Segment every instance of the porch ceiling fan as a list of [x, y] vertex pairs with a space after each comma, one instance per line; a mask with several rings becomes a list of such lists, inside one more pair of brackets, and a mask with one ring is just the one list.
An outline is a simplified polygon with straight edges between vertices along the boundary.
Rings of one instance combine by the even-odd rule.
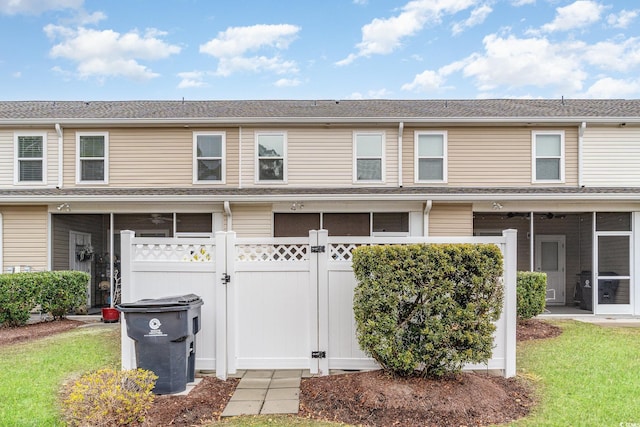
[[169, 216], [162, 216], [162, 214], [156, 213], [152, 213], [148, 219], [152, 224], [158, 225], [163, 224], [168, 222], [171, 223], [173, 222], [173, 218]]

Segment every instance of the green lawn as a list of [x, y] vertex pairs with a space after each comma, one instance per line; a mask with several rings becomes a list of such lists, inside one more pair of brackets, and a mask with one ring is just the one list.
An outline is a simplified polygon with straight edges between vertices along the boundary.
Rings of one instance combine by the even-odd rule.
[[519, 343], [517, 356], [518, 374], [531, 378], [540, 386], [541, 402], [532, 415], [514, 425], [523, 426], [613, 426], [640, 427], [640, 328], [618, 328], [602, 327], [578, 322], [566, 321], [557, 324], [563, 327], [563, 335], [554, 339]]
[[0, 348], [0, 426], [53, 426], [64, 425], [60, 422], [57, 403], [58, 393], [64, 380], [101, 367], [111, 366], [115, 367], [119, 366], [120, 351], [119, 346], [119, 329], [92, 326], [80, 328], [51, 337], [31, 342]]
[[[640, 427], [640, 328], [607, 328], [571, 321], [557, 322], [565, 330], [561, 336], [553, 339], [518, 343], [518, 374], [536, 384], [540, 394], [540, 403], [530, 416], [513, 424], [518, 427], [541, 426], [595, 426]], [[0, 426], [62, 426], [58, 416], [57, 399], [61, 384], [67, 379], [98, 368], [119, 365], [119, 330], [100, 327], [86, 327], [34, 342], [14, 345], [0, 349]], [[217, 424], [226, 427], [288, 426], [328, 427], [340, 425], [284, 416], [261, 416], [230, 419]]]

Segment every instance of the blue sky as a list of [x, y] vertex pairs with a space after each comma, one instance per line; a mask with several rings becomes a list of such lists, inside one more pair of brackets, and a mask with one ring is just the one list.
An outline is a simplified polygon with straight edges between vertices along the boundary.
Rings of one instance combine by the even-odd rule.
[[634, 0], [173, 0], [0, 0], [0, 100], [255, 99], [388, 99], [561, 98], [640, 98], [640, 2]]

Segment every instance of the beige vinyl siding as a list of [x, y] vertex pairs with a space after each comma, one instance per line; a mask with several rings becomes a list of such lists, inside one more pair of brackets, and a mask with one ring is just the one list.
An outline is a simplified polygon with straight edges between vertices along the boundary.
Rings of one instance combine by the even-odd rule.
[[0, 130], [0, 187], [8, 187], [13, 185], [14, 155], [14, 146], [13, 133], [12, 131]]
[[[532, 128], [504, 127], [505, 128], [489, 127], [452, 128], [444, 127], [442, 128], [405, 128], [403, 135], [403, 181], [405, 186], [426, 185], [433, 185], [497, 187], [508, 186], [519, 187], [532, 185]], [[421, 130], [446, 130], [448, 134], [448, 182], [444, 184], [415, 184], [414, 132]], [[545, 128], [535, 128], [535, 130], [560, 130], [565, 132], [565, 183], [560, 185], [577, 186], [577, 128]], [[538, 183], [534, 186], [546, 185]], [[559, 185], [555, 183], [549, 185]]]
[[397, 129], [393, 128], [376, 129], [366, 128], [324, 128], [320, 127], [308, 128], [248, 128], [242, 127], [242, 187], [253, 186], [279, 186], [279, 183], [256, 184], [255, 173], [255, 132], [266, 131], [273, 132], [282, 131], [287, 133], [287, 185], [292, 186], [329, 187], [336, 186], [341, 187], [353, 185], [353, 136], [355, 131], [372, 132], [385, 132], [385, 185], [397, 186]]
[[258, 205], [231, 205], [233, 230], [237, 233], [238, 237], [272, 237], [272, 204], [260, 204]]
[[[204, 132], [208, 130], [214, 132], [226, 131], [226, 185], [237, 185], [238, 156], [237, 147], [238, 129], [174, 128], [137, 128], [111, 129], [105, 128], [94, 131], [109, 132], [109, 172], [108, 181], [110, 186], [119, 187], [183, 187], [193, 185], [193, 131]], [[64, 173], [66, 186], [76, 186], [76, 129], [66, 129], [64, 137], [65, 145], [65, 169]]]
[[640, 129], [634, 128], [586, 128], [583, 141], [583, 184], [587, 186], [600, 186], [627, 187], [640, 186]]
[[47, 222], [48, 215], [46, 206], [29, 206], [25, 207], [13, 206], [0, 206], [0, 213], [2, 213], [3, 245], [3, 269], [12, 266], [30, 266], [37, 270], [45, 270], [47, 266], [47, 247], [48, 243]]
[[429, 215], [429, 236], [472, 236], [473, 232], [473, 213], [471, 204], [444, 204], [434, 203]]

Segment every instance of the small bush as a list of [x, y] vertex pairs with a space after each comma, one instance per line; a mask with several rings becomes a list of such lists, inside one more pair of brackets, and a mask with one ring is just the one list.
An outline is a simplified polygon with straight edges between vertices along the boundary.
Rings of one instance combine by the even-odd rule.
[[52, 272], [33, 273], [41, 275], [42, 279], [40, 293], [36, 302], [41, 305], [43, 312], [50, 313], [55, 319], [64, 317], [71, 310], [77, 307], [86, 305], [88, 284], [90, 277], [88, 273], [77, 271], [50, 271]]
[[37, 277], [30, 273], [18, 273], [14, 274], [0, 274], [0, 325], [10, 327], [24, 325], [28, 320], [30, 316], [30, 312], [36, 305], [36, 298], [40, 289], [40, 282]]
[[362, 349], [372, 357], [385, 369], [401, 376], [417, 374], [436, 377], [459, 372], [466, 363], [480, 363], [488, 361], [492, 354], [494, 323], [501, 314], [503, 294], [501, 282], [502, 270], [502, 254], [496, 245], [452, 245], [359, 246], [353, 253], [353, 269], [358, 282], [354, 295], [354, 313], [356, 321], [358, 341]]
[[546, 304], [546, 295], [547, 277], [546, 273], [536, 272], [517, 272], [517, 314], [520, 319], [529, 319], [542, 313]]
[[154, 400], [154, 396], [152, 392], [157, 376], [150, 371], [138, 369], [134, 370], [117, 371], [113, 369], [103, 369], [84, 375], [74, 383], [63, 402], [64, 416], [70, 426], [125, 426], [134, 423], [141, 423]]

